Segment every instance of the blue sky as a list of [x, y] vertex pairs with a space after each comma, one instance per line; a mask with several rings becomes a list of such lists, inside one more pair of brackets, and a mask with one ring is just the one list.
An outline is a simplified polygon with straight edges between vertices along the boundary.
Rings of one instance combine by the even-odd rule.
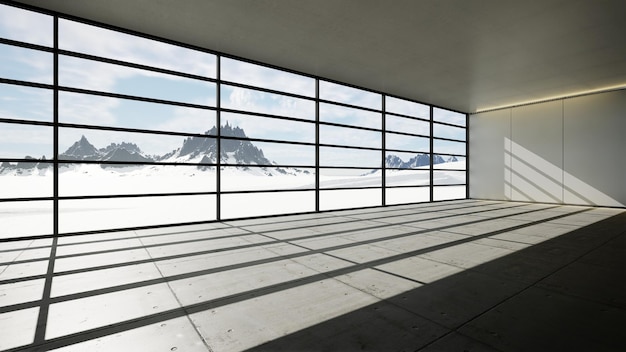
[[[60, 56], [59, 84], [64, 86], [182, 102], [213, 107], [217, 106], [215, 83], [64, 56]], [[216, 115], [214, 111], [63, 92], [59, 93], [59, 118], [61, 122], [195, 133], [202, 133], [215, 125]], [[211, 78], [216, 78], [216, 59], [214, 55], [149, 40], [70, 21], [59, 20], [59, 40], [62, 49], [153, 66]], [[298, 118], [313, 121], [315, 117], [315, 103], [311, 100], [222, 85], [222, 107]], [[222, 79], [313, 97], [315, 93], [315, 79], [222, 57]], [[52, 54], [44, 52], [0, 45], [0, 77], [52, 84]], [[51, 93], [44, 89], [18, 87], [0, 84], [0, 117], [51, 121], [52, 111]], [[314, 124], [285, 121], [224, 113], [221, 121], [242, 127], [250, 137], [305, 142], [314, 142]], [[51, 45], [51, 17], [0, 5], [0, 36], [42, 45]], [[0, 156], [21, 157], [25, 154], [51, 157], [51, 129], [25, 125], [2, 124], [0, 131]], [[377, 109], [382, 109], [382, 95], [320, 80], [320, 97], [326, 100]], [[371, 128], [381, 128], [383, 116], [379, 113], [321, 103], [319, 120]], [[381, 147], [381, 133], [325, 126], [321, 126], [321, 143]], [[113, 142], [129, 141], [130, 134], [76, 129], [61, 129], [59, 150], [63, 151], [84, 134], [97, 147], [103, 147]], [[181, 138], [167, 138], [155, 135], [132, 134], [133, 141], [149, 154], [161, 154], [179, 147]], [[263, 150], [269, 159], [297, 164], [311, 156], [295, 147], [269, 144]], [[387, 96], [386, 105], [388, 111], [419, 117], [429, 117], [429, 106]], [[429, 124], [409, 119], [387, 116], [387, 124], [392, 130], [429, 135]], [[423, 139], [388, 135], [388, 148], [424, 151]], [[353, 163], [353, 159], [379, 155], [350, 150], [329, 158], [334, 163]], [[464, 115], [435, 108], [435, 118], [439, 121], [464, 125]], [[447, 138], [465, 138], [465, 129], [436, 126], [434, 135]], [[436, 151], [449, 152], [459, 149], [456, 145], [440, 142]]]

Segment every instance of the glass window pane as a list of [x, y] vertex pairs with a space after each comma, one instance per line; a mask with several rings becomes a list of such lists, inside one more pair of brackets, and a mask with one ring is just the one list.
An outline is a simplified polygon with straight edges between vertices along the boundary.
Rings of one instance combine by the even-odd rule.
[[0, 198], [16, 198], [39, 197], [53, 197], [53, 164], [44, 162], [34, 161], [24, 161], [22, 162], [0, 162]]
[[315, 166], [315, 146], [299, 145], [281, 143], [261, 142], [251, 142], [247, 140], [231, 139], [221, 139], [222, 163], [227, 164], [250, 165], [284, 165]]
[[382, 185], [381, 171], [374, 169], [344, 169], [330, 168], [328, 169], [320, 168], [320, 188], [346, 188], [369, 187], [381, 187]]
[[24, 86], [5, 84], [0, 84], [0, 118], [7, 119], [23, 120], [46, 121], [51, 122], [53, 119], [53, 91], [48, 89], [33, 88]]
[[386, 133], [386, 149], [398, 150], [415, 151], [425, 152], [428, 153], [430, 148], [430, 142], [429, 138], [412, 136], [403, 135], [392, 133]]
[[236, 136], [240, 132], [249, 138], [267, 139], [298, 142], [315, 143], [315, 124], [308, 122], [303, 122], [270, 118], [252, 115], [223, 112], [221, 116], [222, 129], [221, 136]]
[[138, 129], [202, 134], [214, 128], [216, 121], [216, 112], [212, 110], [201, 109], [115, 98], [93, 95], [66, 92], [60, 91], [59, 96], [59, 121], [65, 123]]
[[426, 153], [413, 153], [391, 152], [386, 152], [386, 167], [392, 169], [417, 169], [422, 168], [429, 169], [430, 165], [430, 154]]
[[465, 141], [466, 139], [466, 128], [455, 127], [433, 123], [433, 133], [434, 137], [439, 137], [444, 138], [455, 139]]
[[345, 148], [329, 147], [320, 147], [319, 150], [320, 166], [358, 167], [369, 168], [378, 168], [382, 167], [381, 159], [381, 152], [373, 150], [365, 150]]
[[255, 167], [223, 167], [221, 173], [221, 191], [241, 191], [264, 190], [307, 189], [315, 189], [315, 168]]
[[386, 189], [386, 205], [398, 204], [402, 204], [422, 202], [430, 202], [430, 187], [403, 187], [401, 188], [394, 188]]
[[321, 80], [319, 81], [320, 99], [368, 108], [380, 110], [382, 107], [382, 99], [380, 94], [367, 91]]
[[215, 138], [209, 137], [188, 137], [114, 131], [66, 128], [59, 128], [59, 160], [84, 160], [107, 161], [119, 161], [145, 163], [158, 162], [189, 163], [193, 164], [200, 163], [214, 163], [216, 152]]
[[462, 186], [445, 186], [433, 187], [433, 198], [435, 201], [457, 199], [466, 199], [466, 186]]
[[315, 191], [302, 191], [300, 192], [278, 192], [258, 193], [236, 194], [223, 194], [221, 197], [221, 215], [222, 219], [284, 214], [307, 212], [311, 212], [315, 211]]
[[466, 155], [466, 142], [457, 142], [442, 140], [434, 139], [433, 143], [434, 153], [443, 154], [449, 154]]
[[435, 185], [463, 184], [467, 183], [466, 182], [466, 171], [433, 171], [433, 181]]
[[325, 190], [319, 192], [320, 210], [325, 210], [342, 209], [382, 205], [382, 193], [381, 189], [356, 189], [354, 190]]
[[47, 15], [10, 6], [0, 4], [0, 37], [13, 40], [20, 41], [51, 47], [53, 46], [53, 20], [52, 16]]
[[430, 170], [391, 170], [387, 169], [385, 173], [386, 177], [386, 186], [413, 186], [430, 185]]
[[453, 124], [461, 126], [466, 126], [466, 115], [464, 114], [447, 110], [438, 108], [434, 108], [433, 115], [433, 120], [435, 121]]
[[53, 84], [53, 57], [52, 53], [2, 44], [0, 44], [0, 78], [26, 81], [40, 83], [49, 84]]
[[[172, 224], [205, 221], [211, 221], [216, 219], [216, 195], [191, 195], [189, 196], [176, 196], [113, 198], [66, 200], [59, 200], [59, 233], [66, 233], [132, 227]], [[172, 211], [177, 209], [185, 211]], [[112, 224], [111, 219], [116, 219]]]
[[211, 78], [216, 78], [216, 56], [207, 53], [119, 32], [81, 23], [63, 19], [59, 19], [59, 45], [61, 49], [145, 65]]
[[159, 165], [109, 165], [87, 164], [61, 164], [59, 168], [59, 196], [109, 195], [143, 194], [202, 192], [214, 192], [216, 188], [216, 176], [215, 167], [188, 165], [173, 166]]
[[387, 112], [389, 112], [421, 118], [430, 119], [430, 106], [406, 100], [392, 97], [386, 96], [385, 104], [385, 108]]
[[320, 144], [340, 145], [375, 148], [382, 148], [382, 136], [381, 132], [370, 131], [325, 125], [320, 125]]
[[221, 85], [221, 108], [260, 113], [281, 116], [301, 118], [302, 119], [315, 120], [315, 102], [312, 100], [297, 98], [278, 94], [268, 93], [251, 89], [236, 87], [225, 85]]
[[387, 131], [393, 131], [400, 132], [430, 136], [430, 122], [426, 121], [407, 118], [391, 115], [386, 114], [386, 123], [385, 127]]
[[315, 96], [315, 79], [308, 77], [280, 70], [241, 61], [229, 58], [222, 57], [220, 65], [222, 80], [240, 83], [269, 89], [276, 90], [313, 97]]
[[434, 169], [451, 170], [466, 170], [466, 157], [458, 156], [451, 156], [443, 155], [439, 157], [443, 159], [441, 162], [434, 165]]
[[0, 202], [0, 222], [3, 226], [0, 226], [0, 239], [13, 238], [24, 236], [31, 236], [53, 234], [53, 201], [28, 201], [26, 202]]
[[382, 129], [381, 118], [381, 114], [375, 112], [325, 103], [319, 103], [319, 111], [320, 121], [371, 128]]
[[209, 106], [216, 106], [216, 84], [209, 82], [185, 78], [173, 75], [164, 74], [117, 65], [59, 55], [59, 77], [60, 85], [65, 86], [126, 95]]
[[14, 158], [18, 159], [23, 158], [43, 160], [48, 160], [52, 158], [53, 142], [53, 128], [49, 126], [42, 126], [22, 124], [0, 123], [0, 158]]

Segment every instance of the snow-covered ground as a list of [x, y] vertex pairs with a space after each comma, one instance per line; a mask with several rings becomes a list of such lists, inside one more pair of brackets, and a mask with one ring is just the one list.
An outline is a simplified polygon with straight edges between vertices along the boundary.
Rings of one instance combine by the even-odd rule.
[[[186, 196], [164, 196], [60, 200], [59, 205], [59, 229], [61, 233], [173, 223], [216, 220], [216, 195], [190, 195]], [[98, 165], [81, 164], [66, 168], [61, 168], [59, 174], [59, 196], [178, 193], [191, 192], [214, 192], [216, 188], [216, 169], [201, 170], [194, 166], [159, 166], [112, 168], [102, 168]], [[274, 168], [241, 170], [236, 168], [225, 168], [221, 174], [222, 191], [257, 190], [295, 190], [291, 192], [270, 192], [243, 194], [221, 194], [221, 219], [315, 211], [315, 191], [302, 191], [316, 187], [314, 169], [302, 170], [298, 173], [282, 174]], [[380, 188], [356, 190], [328, 190], [328, 188], [363, 187], [380, 187], [382, 183], [382, 171], [349, 176], [324, 173], [320, 174], [320, 210], [382, 205], [382, 192]], [[30, 201], [26, 202], [0, 202], [0, 238], [51, 233], [53, 217], [52, 201]], [[386, 170], [386, 184], [390, 186], [412, 186], [416, 187], [389, 188], [385, 192], [386, 204], [397, 204], [429, 201], [429, 172], [426, 168], [413, 170]], [[20, 175], [13, 173], [0, 174], [0, 191], [3, 198], [51, 197], [53, 192], [53, 175], [51, 169], [38, 170], [33, 168]], [[434, 200], [465, 198], [465, 186], [434, 186]], [[435, 184], [456, 184], [465, 182], [464, 172], [441, 171], [436, 173]], [[463, 169], [465, 165], [464, 161], [436, 165], [442, 169]]]

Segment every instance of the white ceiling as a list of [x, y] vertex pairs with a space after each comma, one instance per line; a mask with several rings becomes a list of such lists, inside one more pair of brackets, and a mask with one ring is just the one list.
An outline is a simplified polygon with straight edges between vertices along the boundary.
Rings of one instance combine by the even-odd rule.
[[465, 112], [470, 112], [610, 87], [626, 85], [626, 0], [534, 0], [520, 1], [498, 0], [195, 0], [20, 0], [25, 3], [278, 66]]

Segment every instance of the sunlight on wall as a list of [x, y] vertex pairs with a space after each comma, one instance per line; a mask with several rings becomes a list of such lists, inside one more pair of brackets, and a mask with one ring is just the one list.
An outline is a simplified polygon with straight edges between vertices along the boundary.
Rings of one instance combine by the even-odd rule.
[[504, 158], [505, 171], [504, 176], [504, 193], [508, 200], [574, 204], [624, 207], [625, 205], [598, 190], [543, 158], [511, 140], [505, 137], [504, 142], [505, 151]]

